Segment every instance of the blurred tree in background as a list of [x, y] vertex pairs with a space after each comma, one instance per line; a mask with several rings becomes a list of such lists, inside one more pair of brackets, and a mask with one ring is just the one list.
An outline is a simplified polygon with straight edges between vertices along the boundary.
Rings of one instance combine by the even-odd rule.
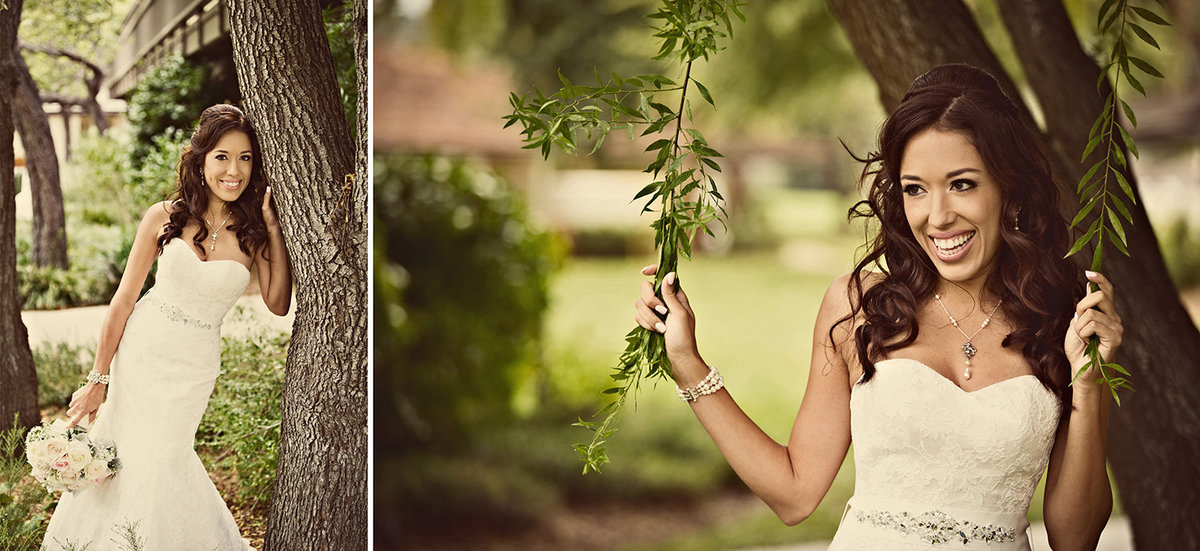
[[429, 156], [425, 157], [377, 157], [375, 167], [375, 353], [376, 371], [376, 420], [389, 420], [376, 424], [377, 452], [411, 452], [432, 447], [445, 451], [462, 447], [464, 436], [511, 419], [514, 392], [536, 369], [543, 311], [547, 308], [547, 281], [559, 262], [558, 246], [552, 238], [529, 224], [522, 201], [495, 175], [466, 161]]

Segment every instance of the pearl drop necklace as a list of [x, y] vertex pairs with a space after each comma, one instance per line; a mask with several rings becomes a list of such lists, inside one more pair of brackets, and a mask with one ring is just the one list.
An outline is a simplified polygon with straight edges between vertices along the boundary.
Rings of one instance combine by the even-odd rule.
[[971, 368], [973, 356], [977, 353], [977, 349], [972, 342], [973, 338], [979, 334], [989, 323], [1003, 301], [1001, 300], [992, 311], [985, 319], [978, 330], [973, 334], [969, 336], [963, 331], [958, 322], [949, 312], [942, 301], [939, 294], [935, 293], [935, 298], [949, 318], [952, 324], [967, 340], [961, 347], [966, 358], [965, 365], [964, 378], [969, 380], [972, 375]]
[[[230, 211], [222, 222], [218, 225], [214, 226], [210, 237], [212, 241], [212, 245], [211, 250], [215, 251], [215, 246], [218, 236], [219, 231], [223, 225], [227, 222], [233, 212], [230, 209]], [[205, 221], [209, 221], [207, 217]]]

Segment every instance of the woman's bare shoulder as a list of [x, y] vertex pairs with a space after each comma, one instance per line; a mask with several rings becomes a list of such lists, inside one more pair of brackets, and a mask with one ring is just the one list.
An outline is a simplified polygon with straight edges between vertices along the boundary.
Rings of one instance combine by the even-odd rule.
[[841, 275], [832, 282], [827, 290], [823, 303], [823, 308], [829, 307], [839, 313], [839, 317], [843, 317], [851, 312], [860, 297], [859, 290], [860, 285], [863, 293], [884, 280], [886, 274], [863, 270], [858, 273], [857, 283], [855, 273], [851, 272]]

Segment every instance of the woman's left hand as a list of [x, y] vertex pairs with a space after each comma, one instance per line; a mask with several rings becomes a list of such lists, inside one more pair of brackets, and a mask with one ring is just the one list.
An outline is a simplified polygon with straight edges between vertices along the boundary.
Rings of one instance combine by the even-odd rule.
[[[1089, 359], [1085, 352], [1088, 338], [1093, 335], [1099, 337], [1099, 353], [1104, 362], [1110, 362], [1122, 342], [1124, 329], [1115, 307], [1113, 285], [1104, 275], [1094, 272], [1085, 272], [1088, 280], [1097, 284], [1100, 289], [1087, 294], [1076, 306], [1075, 316], [1070, 322], [1064, 342], [1064, 349], [1072, 367], [1072, 376], [1088, 363]], [[1092, 373], [1085, 373], [1078, 382], [1094, 382], [1098, 376]]]
[[263, 220], [268, 230], [277, 229], [279, 224], [278, 218], [271, 203], [272, 193], [272, 188], [267, 186], [263, 196], [262, 214]]

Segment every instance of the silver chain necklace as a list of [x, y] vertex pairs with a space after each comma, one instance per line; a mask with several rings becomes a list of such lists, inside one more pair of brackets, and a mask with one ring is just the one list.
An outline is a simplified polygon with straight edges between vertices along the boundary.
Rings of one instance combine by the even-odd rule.
[[[230, 211], [220, 225], [213, 226], [212, 232], [210, 238], [212, 242], [212, 245], [210, 250], [215, 251], [215, 246], [218, 236], [219, 231], [229, 219], [232, 213], [231, 209]], [[207, 217], [206, 216], [206, 221], [209, 221]]]
[[935, 293], [935, 298], [941, 306], [943, 310], [949, 318], [952, 324], [967, 340], [962, 346], [962, 350], [965, 356], [965, 365], [964, 378], [969, 380], [972, 375], [971, 368], [973, 356], [977, 354], [977, 349], [972, 342], [973, 338], [979, 334], [989, 323], [1003, 301], [1001, 300], [992, 311], [985, 319], [978, 330], [973, 334], [969, 336], [963, 331], [958, 322], [950, 313], [942, 301], [939, 294]]

